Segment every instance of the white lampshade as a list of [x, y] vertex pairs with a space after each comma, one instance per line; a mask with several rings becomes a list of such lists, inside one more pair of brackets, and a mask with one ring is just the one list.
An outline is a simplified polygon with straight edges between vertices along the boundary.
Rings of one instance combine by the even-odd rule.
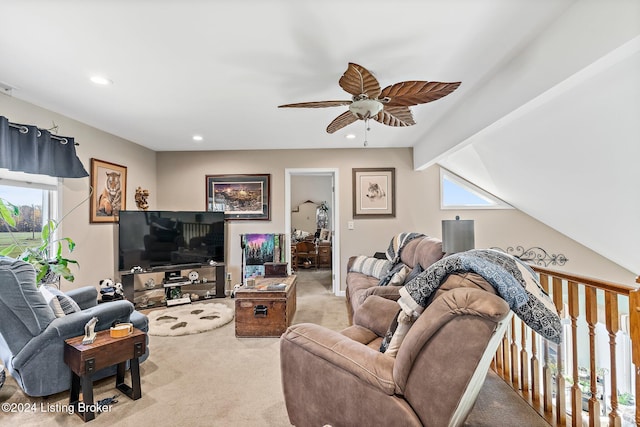
[[458, 215], [455, 220], [442, 220], [442, 230], [443, 252], [449, 254], [467, 251], [475, 247], [474, 226], [474, 220], [460, 220]]

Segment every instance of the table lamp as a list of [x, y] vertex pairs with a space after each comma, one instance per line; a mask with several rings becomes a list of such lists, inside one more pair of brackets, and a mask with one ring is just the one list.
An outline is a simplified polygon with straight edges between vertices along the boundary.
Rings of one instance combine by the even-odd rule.
[[443, 252], [450, 254], [466, 251], [475, 248], [474, 227], [474, 220], [461, 220], [457, 215], [455, 220], [442, 220], [442, 230]]

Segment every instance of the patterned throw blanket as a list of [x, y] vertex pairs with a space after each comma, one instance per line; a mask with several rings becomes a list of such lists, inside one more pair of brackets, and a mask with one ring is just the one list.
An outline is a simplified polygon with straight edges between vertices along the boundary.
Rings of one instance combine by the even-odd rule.
[[400, 233], [393, 237], [385, 254], [388, 260], [391, 261], [391, 265], [387, 274], [380, 279], [379, 286], [387, 286], [402, 265], [403, 265], [400, 260], [401, 251], [409, 242], [416, 238], [426, 236], [421, 233], [413, 233], [403, 232], [405, 233]]
[[426, 307], [430, 296], [441, 284], [450, 273], [459, 272], [474, 272], [480, 275], [495, 288], [498, 295], [504, 299], [517, 316], [521, 318], [526, 324], [545, 338], [557, 344], [561, 341], [562, 331], [560, 319], [553, 302], [540, 285], [536, 274], [531, 268], [518, 259], [510, 255], [499, 251], [488, 249], [472, 250], [448, 256], [436, 262], [400, 289], [400, 299], [398, 300], [403, 312], [410, 316], [420, 315]]

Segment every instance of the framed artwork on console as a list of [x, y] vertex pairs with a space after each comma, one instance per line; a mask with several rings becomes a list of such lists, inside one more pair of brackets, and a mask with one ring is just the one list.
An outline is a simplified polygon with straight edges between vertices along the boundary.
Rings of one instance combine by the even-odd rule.
[[353, 218], [384, 218], [395, 217], [395, 168], [352, 168], [353, 198]]
[[206, 210], [211, 211], [224, 211], [226, 220], [270, 220], [270, 174], [246, 174], [244, 175], [206, 175]]
[[91, 157], [91, 171], [90, 175], [92, 192], [90, 198], [90, 223], [118, 223], [119, 212], [126, 209], [126, 193], [127, 167], [96, 159]]

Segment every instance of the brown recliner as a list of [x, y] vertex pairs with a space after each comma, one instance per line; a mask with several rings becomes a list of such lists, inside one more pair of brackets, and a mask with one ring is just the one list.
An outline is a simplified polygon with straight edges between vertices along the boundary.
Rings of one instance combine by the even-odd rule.
[[512, 313], [504, 300], [496, 295], [477, 275], [453, 275], [442, 285], [439, 293], [411, 327], [394, 358], [378, 351], [382, 338], [399, 308], [397, 302], [375, 295], [369, 296], [355, 314], [354, 324], [340, 333], [309, 323], [293, 325], [281, 337], [281, 368], [284, 395], [290, 422], [299, 427], [330, 425], [334, 427], [367, 425], [376, 426], [458, 426], [462, 424], [473, 406]]

